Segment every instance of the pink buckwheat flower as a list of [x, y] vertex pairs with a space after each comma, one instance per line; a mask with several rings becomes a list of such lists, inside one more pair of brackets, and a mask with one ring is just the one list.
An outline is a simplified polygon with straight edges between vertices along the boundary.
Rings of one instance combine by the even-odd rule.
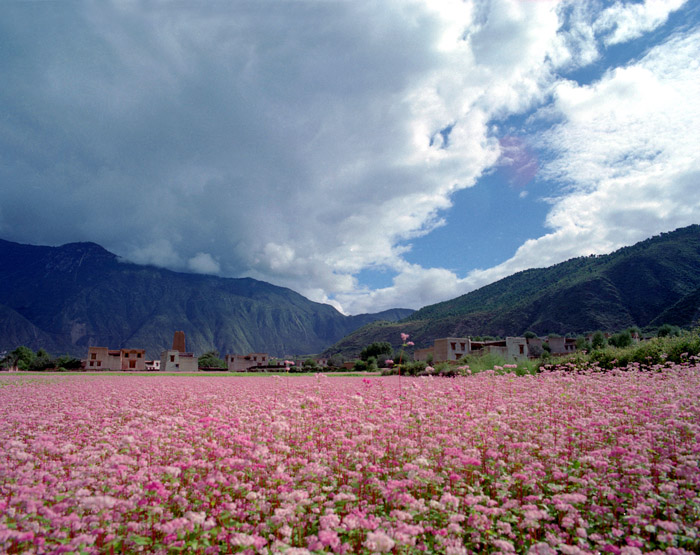
[[395, 542], [387, 535], [380, 531], [375, 532], [370, 532], [367, 536], [367, 538], [364, 543], [365, 547], [372, 551], [379, 552], [387, 552], [394, 548]]

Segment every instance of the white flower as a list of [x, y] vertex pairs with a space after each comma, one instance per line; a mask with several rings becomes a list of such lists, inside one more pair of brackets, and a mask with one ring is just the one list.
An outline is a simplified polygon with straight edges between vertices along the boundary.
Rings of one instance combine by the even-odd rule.
[[364, 543], [365, 547], [372, 551], [379, 552], [388, 552], [394, 547], [395, 543], [389, 536], [379, 530], [378, 532], [370, 532], [367, 537]]

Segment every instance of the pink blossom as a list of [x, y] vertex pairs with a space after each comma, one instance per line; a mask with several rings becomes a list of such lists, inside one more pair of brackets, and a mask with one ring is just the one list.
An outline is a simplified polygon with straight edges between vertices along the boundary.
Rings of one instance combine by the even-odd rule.
[[408, 377], [296, 377], [290, 381], [248, 377], [28, 376], [0, 375], [0, 514], [0, 552], [171, 552], [208, 544], [210, 552], [309, 553], [309, 549], [341, 553], [392, 551], [455, 553], [523, 551], [529, 545], [532, 553], [661, 552], [673, 545], [697, 553], [700, 542], [693, 534], [697, 527], [698, 468], [700, 459], [700, 364], [691, 358], [682, 365], [667, 364], [652, 371], [634, 366], [607, 373], [552, 366], [536, 376], [497, 375], [494, 371], [449, 379]]
[[395, 542], [387, 535], [380, 531], [375, 532], [371, 532], [367, 535], [367, 539], [365, 540], [364, 545], [367, 549], [377, 552], [387, 552], [394, 548]]

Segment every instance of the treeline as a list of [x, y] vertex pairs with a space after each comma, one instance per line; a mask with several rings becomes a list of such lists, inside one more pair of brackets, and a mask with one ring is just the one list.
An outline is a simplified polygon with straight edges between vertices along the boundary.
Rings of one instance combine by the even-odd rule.
[[578, 368], [595, 367], [602, 369], [622, 368], [632, 366], [651, 368], [670, 363], [677, 364], [700, 359], [700, 327], [690, 331], [684, 331], [674, 326], [660, 328], [657, 336], [630, 345], [618, 346], [610, 343], [587, 351], [576, 352], [560, 362], [567, 362]]
[[51, 370], [62, 371], [77, 370], [81, 368], [82, 364], [81, 360], [69, 355], [65, 355], [53, 357], [42, 348], [35, 352], [31, 349], [25, 346], [20, 346], [15, 349], [0, 359], [0, 368], [7, 369], [11, 369], [16, 368], [22, 371], [42, 371]]

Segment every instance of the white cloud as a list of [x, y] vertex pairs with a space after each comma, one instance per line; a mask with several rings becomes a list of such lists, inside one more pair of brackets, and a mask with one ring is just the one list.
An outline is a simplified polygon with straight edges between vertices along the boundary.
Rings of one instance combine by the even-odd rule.
[[646, 0], [642, 3], [631, 2], [623, 3], [618, 1], [612, 6], [604, 10], [596, 20], [594, 26], [595, 31], [604, 35], [604, 44], [611, 45], [622, 43], [640, 37], [645, 33], [655, 29], [666, 22], [670, 13], [680, 9], [688, 0]]
[[198, 252], [196, 255], [188, 260], [187, 265], [188, 269], [196, 273], [216, 275], [220, 273], [220, 264], [208, 253]]
[[[700, 197], [696, 194], [700, 177], [700, 160], [696, 154], [700, 140], [700, 82], [697, 77], [700, 66], [700, 32], [677, 36], [653, 49], [637, 63], [611, 71], [590, 86], [580, 86], [572, 82], [561, 82], [554, 88], [554, 104], [544, 109], [547, 119], [557, 114], [563, 121], [543, 134], [539, 146], [550, 151], [550, 160], [542, 168], [542, 176], [568, 185], [553, 202], [546, 222], [552, 231], [544, 236], [526, 241], [512, 258], [492, 268], [474, 271], [464, 278], [446, 270], [412, 267], [403, 270], [390, 287], [365, 294], [359, 299], [342, 299], [345, 304], [359, 303], [365, 310], [375, 306], [387, 306], [407, 298], [416, 299], [416, 307], [436, 300], [452, 298], [523, 269], [548, 266], [576, 256], [607, 253], [659, 233], [700, 221]], [[507, 156], [517, 145], [506, 144], [503, 151]]]
[[[499, 157], [499, 141], [490, 135], [489, 121], [495, 115], [525, 109], [541, 98], [540, 82], [549, 78], [543, 62], [547, 44], [557, 33], [555, 4], [499, 0], [493, 4], [455, 1], [434, 2], [274, 3], [259, 3], [151, 5], [117, 3], [53, 5], [65, 26], [54, 26], [47, 14], [13, 9], [12, 34], [26, 46], [24, 69], [14, 68], [8, 109], [19, 116], [1, 131], [7, 143], [12, 133], [26, 132], [19, 119], [33, 121], [32, 150], [45, 149], [37, 166], [30, 148], [14, 140], [15, 156], [5, 155], [6, 183], [16, 183], [3, 196], [16, 211], [15, 220], [2, 222], [35, 241], [55, 242], [72, 233], [82, 234], [135, 261], [227, 275], [249, 275], [288, 286], [319, 300], [356, 290], [354, 274], [369, 266], [401, 267], [404, 240], [423, 235], [443, 223], [440, 212], [450, 206], [453, 192], [471, 186]], [[57, 233], [42, 228], [18, 230], [28, 209], [19, 201], [27, 187], [15, 179], [21, 174], [38, 192], [31, 210], [59, 209], [68, 216]]]
[[[689, 68], [666, 63], [671, 47], [646, 57], [643, 63], [611, 73], [591, 88], [557, 81], [556, 68], [589, 63], [599, 55], [597, 41], [620, 42], [661, 24], [678, 3], [615, 4], [601, 16], [583, 2], [501, 0], [483, 1], [360, 1], [355, 2], [139, 3], [54, 3], [33, 11], [20, 2], [5, 8], [0, 28], [0, 46], [12, 55], [0, 60], [0, 72], [5, 76], [0, 99], [8, 116], [0, 122], [0, 229], [7, 238], [52, 244], [79, 239], [90, 239], [133, 261], [228, 276], [247, 275], [293, 288], [315, 300], [333, 303], [351, 313], [401, 306], [419, 306], [456, 295], [534, 261], [553, 260], [575, 250], [582, 228], [602, 246], [615, 243], [585, 218], [614, 220], [615, 190], [622, 181], [639, 193], [638, 210], [653, 211], [657, 196], [635, 184], [672, 167], [678, 176], [655, 181], [675, 188], [695, 168], [689, 146], [670, 151], [669, 138], [675, 133], [695, 133], [671, 106], [680, 98], [676, 86], [692, 87]], [[406, 242], [441, 226], [456, 191], [473, 186], [484, 172], [506, 159], [492, 122], [547, 104], [551, 94], [555, 112], [567, 119], [543, 140], [558, 156], [545, 167], [549, 176], [572, 183], [572, 193], [556, 202], [548, 220], [553, 236], [524, 244], [512, 262], [462, 278], [441, 268], [425, 268], [405, 262]], [[392, 286], [375, 291], [360, 288], [355, 275], [365, 268], [387, 268], [398, 274]], [[531, 179], [534, 158], [519, 147], [510, 152], [518, 179]]]
[[556, 90], [554, 106], [565, 119], [544, 135], [542, 144], [556, 155], [542, 170], [549, 179], [569, 183], [569, 190], [554, 202], [546, 222], [553, 231], [539, 239], [526, 242], [511, 260], [490, 271], [498, 278], [528, 267], [549, 265], [576, 256], [608, 252], [657, 234], [700, 221], [700, 197], [696, 194], [700, 177], [700, 159], [697, 154], [700, 141], [700, 81], [697, 77], [700, 66], [700, 32], [678, 36], [653, 49], [636, 64], [609, 72], [599, 81], [588, 86], [579, 86], [570, 82], [560, 84]]

